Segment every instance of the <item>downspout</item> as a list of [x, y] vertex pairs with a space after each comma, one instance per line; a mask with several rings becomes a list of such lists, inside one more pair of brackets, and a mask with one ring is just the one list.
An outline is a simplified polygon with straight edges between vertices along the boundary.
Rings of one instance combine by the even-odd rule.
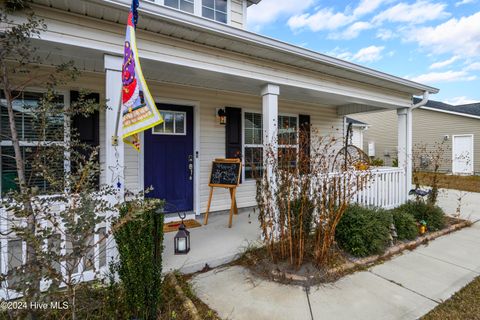
[[427, 91], [426, 90], [423, 94], [423, 98], [419, 103], [412, 105], [411, 110], [424, 106], [428, 102], [429, 98], [429, 92]]
[[412, 104], [412, 107], [407, 110], [407, 148], [406, 163], [407, 161], [406, 170], [406, 177], [407, 193], [413, 187], [412, 182], [413, 184], [413, 125], [412, 112], [413, 110], [423, 106], [428, 102], [429, 98], [429, 92], [424, 90], [423, 98], [420, 102], [416, 104]]

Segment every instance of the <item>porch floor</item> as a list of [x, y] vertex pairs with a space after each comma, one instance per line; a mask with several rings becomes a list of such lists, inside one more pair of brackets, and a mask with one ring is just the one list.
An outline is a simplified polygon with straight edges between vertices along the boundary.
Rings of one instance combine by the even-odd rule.
[[175, 255], [173, 250], [174, 246], [174, 237], [176, 232], [164, 233], [163, 270], [164, 273], [177, 270], [183, 273], [191, 273], [202, 270], [207, 263], [211, 267], [215, 267], [230, 262], [244, 252], [247, 247], [257, 244], [260, 237], [260, 230], [257, 216], [252, 209], [240, 209], [238, 215], [233, 217], [233, 223], [232, 228], [228, 228], [228, 212], [210, 214], [208, 225], [203, 225], [203, 216], [196, 218], [203, 226], [190, 229], [191, 249], [187, 255]]

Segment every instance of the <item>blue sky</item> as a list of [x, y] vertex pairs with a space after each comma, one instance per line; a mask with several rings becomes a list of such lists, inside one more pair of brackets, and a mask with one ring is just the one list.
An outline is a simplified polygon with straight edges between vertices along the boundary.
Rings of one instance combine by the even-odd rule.
[[252, 5], [248, 11], [248, 30], [362, 65], [439, 88], [441, 92], [430, 99], [456, 104], [480, 102], [480, 0], [459, 0], [447, 1], [425, 0], [367, 0], [345, 1], [321, 0], [262, 0], [259, 5]]

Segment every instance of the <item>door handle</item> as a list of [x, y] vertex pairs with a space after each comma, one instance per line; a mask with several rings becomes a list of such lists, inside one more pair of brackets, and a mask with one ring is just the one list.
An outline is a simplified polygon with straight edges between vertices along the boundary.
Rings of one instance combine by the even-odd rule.
[[188, 168], [190, 173], [189, 178], [190, 181], [193, 180], [193, 155], [189, 155], [188, 158]]

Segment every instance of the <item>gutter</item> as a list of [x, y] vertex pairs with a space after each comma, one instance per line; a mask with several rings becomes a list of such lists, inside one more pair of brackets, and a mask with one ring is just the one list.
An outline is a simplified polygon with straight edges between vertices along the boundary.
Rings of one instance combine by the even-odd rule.
[[424, 91], [423, 98], [419, 103], [412, 105], [411, 110], [424, 106], [425, 106], [429, 99], [429, 91]]

